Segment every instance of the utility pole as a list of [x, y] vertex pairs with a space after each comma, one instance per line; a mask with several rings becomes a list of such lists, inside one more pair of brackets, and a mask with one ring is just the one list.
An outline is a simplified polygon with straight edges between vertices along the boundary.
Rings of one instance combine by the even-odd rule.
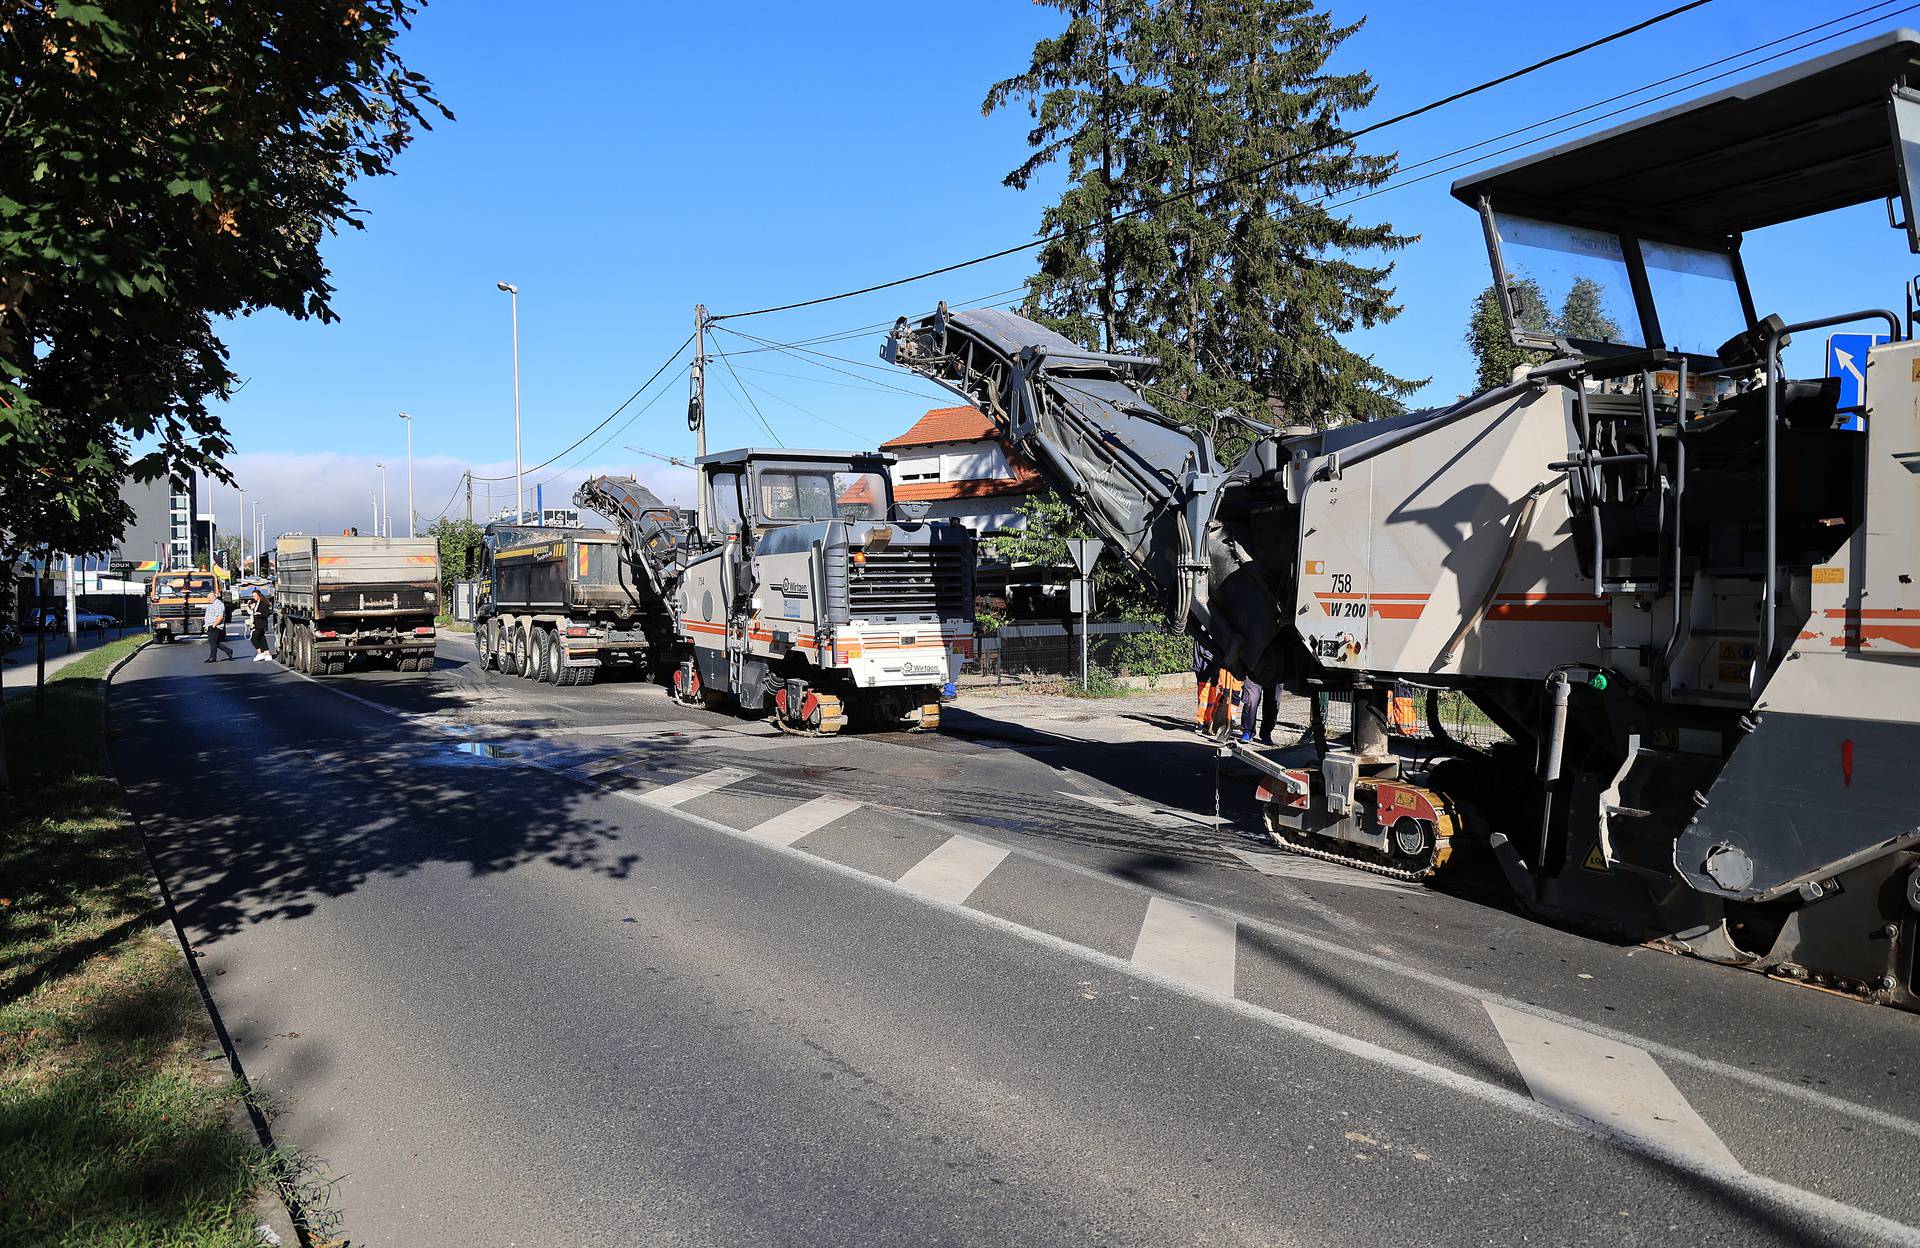
[[[705, 369], [705, 332], [708, 318], [703, 304], [697, 304], [695, 309], [696, 325], [696, 352], [692, 364], [688, 423], [696, 438], [696, 465], [707, 453]], [[696, 467], [698, 526], [703, 533], [713, 534], [708, 480], [704, 471]]]
[[473, 475], [470, 467], [464, 474], [466, 514], [467, 523], [473, 523]]
[[69, 553], [65, 555], [65, 596], [66, 628], [70, 653], [78, 648], [77, 608], [75, 579], [76, 575], [76, 566], [73, 554]]
[[408, 516], [407, 534], [410, 539], [415, 536], [414, 521], [413, 462], [411, 446], [411, 415], [402, 411], [399, 416], [406, 424], [407, 484], [407, 500]]
[[380, 506], [377, 491], [370, 490], [370, 501], [372, 506], [374, 519], [373, 526], [373, 535], [378, 537], [380, 528]]

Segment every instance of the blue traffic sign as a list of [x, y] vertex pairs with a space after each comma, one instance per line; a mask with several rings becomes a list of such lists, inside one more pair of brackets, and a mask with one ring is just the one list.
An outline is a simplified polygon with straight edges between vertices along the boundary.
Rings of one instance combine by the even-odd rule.
[[[1858, 407], [1864, 403], [1864, 375], [1869, 349], [1890, 341], [1886, 335], [1855, 333], [1836, 333], [1829, 336], [1827, 344], [1827, 375], [1840, 379], [1838, 406], [1843, 409]], [[1858, 430], [1864, 426], [1859, 412], [1845, 414], [1841, 424], [1842, 428]]]

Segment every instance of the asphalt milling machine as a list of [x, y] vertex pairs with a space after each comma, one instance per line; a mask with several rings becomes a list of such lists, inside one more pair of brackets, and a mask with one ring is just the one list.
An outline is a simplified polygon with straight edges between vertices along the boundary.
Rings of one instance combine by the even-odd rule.
[[475, 625], [483, 668], [564, 684], [588, 683], [614, 663], [644, 668], [684, 704], [768, 716], [785, 732], [829, 736], [849, 725], [913, 731], [938, 729], [942, 694], [972, 652], [974, 540], [962, 525], [924, 519], [924, 507], [895, 503], [886, 453], [740, 448], [699, 458], [709, 516], [668, 506], [632, 478], [600, 476], [583, 483], [574, 502], [614, 520], [615, 530], [552, 529], [502, 524], [489, 526], [486, 588]]
[[[1920, 35], [1902, 31], [1455, 183], [1452, 194], [1479, 214], [1512, 341], [1539, 353], [1508, 383], [1445, 408], [1334, 428], [1261, 429], [1244, 458], [1223, 465], [1208, 434], [1167, 420], [1147, 397], [1152, 361], [1088, 351], [1031, 321], [1001, 310], [948, 311], [896, 326], [881, 355], [973, 402], [1236, 673], [1352, 698], [1352, 729], [1299, 768], [1252, 749], [1268, 829], [1282, 847], [1413, 880], [1443, 872], [1456, 841], [1482, 846], [1527, 910], [1582, 927], [1920, 1010], [1920, 400], [1917, 281], [1902, 317], [1884, 309], [1760, 312], [1741, 261], [1743, 233], [1877, 200], [1920, 253], [1920, 90]], [[1390, 746], [1387, 702], [1396, 684], [1463, 692], [1510, 740], [1490, 752], [1442, 742], [1439, 761], [1415, 769]], [[1853, 411], [1841, 408], [1838, 380], [1789, 378], [1781, 354], [1790, 339], [1844, 325], [1879, 331]], [[1553, 332], [1532, 309], [1558, 306], [1578, 283], [1598, 305], [1596, 338]]]

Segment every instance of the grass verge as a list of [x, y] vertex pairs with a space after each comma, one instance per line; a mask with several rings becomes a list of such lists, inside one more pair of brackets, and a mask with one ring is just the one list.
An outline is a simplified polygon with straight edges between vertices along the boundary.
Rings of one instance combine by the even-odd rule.
[[3, 712], [12, 789], [0, 802], [0, 1244], [76, 1247], [254, 1245], [258, 1195], [273, 1173], [257, 1141], [236, 1126], [245, 1094], [224, 1059], [167, 920], [132, 822], [99, 756], [103, 676], [141, 641], [135, 636], [99, 648], [49, 678], [39, 715], [30, 691], [8, 699]]

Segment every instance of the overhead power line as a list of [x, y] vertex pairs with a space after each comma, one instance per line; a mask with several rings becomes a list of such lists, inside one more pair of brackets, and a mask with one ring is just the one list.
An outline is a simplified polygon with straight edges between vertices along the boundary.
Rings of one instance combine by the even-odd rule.
[[[621, 404], [569, 446], [540, 464], [524, 469], [522, 475], [529, 475], [547, 468], [574, 451], [615, 419], [669, 369], [692, 342], [694, 335], [690, 333], [645, 382], [624, 400]], [[512, 479], [513, 473], [497, 477], [474, 476], [475, 481], [498, 482]]]
[[716, 336], [713, 343], [715, 353], [738, 386], [747, 405], [776, 444], [781, 447], [785, 445], [754, 401], [745, 383], [734, 370], [733, 364]]
[[1713, 0], [1691, 0], [1619, 30], [1365, 126], [1328, 141], [1241, 172], [1204, 183], [1118, 212], [1097, 224], [1063, 230], [971, 258], [910, 275], [836, 293], [739, 312], [711, 316], [710, 322], [747, 318], [825, 304], [901, 286], [1031, 250], [1058, 239], [1092, 232], [1179, 200], [1194, 197], [1264, 173], [1315, 154], [1344, 147], [1365, 136], [1405, 122], [1632, 35], [1706, 5]]

